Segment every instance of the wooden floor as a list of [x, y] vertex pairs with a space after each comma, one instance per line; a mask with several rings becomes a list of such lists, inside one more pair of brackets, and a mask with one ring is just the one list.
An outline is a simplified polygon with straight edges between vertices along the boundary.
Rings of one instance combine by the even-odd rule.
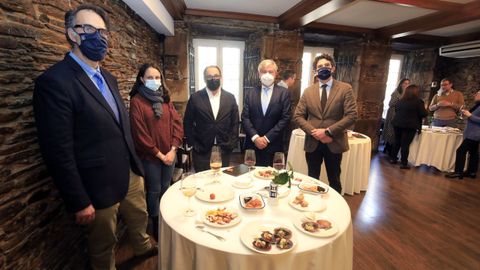
[[[385, 156], [379, 153], [373, 156], [368, 191], [357, 195], [344, 197], [351, 208], [353, 224], [354, 247], [353, 270], [390, 269], [460, 269], [480, 269], [480, 181], [468, 178], [461, 181], [444, 178], [443, 174], [433, 168], [424, 166], [407, 170], [400, 170], [398, 165], [389, 164]], [[157, 269], [157, 256], [144, 261], [130, 262], [131, 250], [123, 240], [117, 253], [117, 263], [122, 263], [118, 269]], [[239, 156], [234, 158], [238, 163], [243, 159]]]

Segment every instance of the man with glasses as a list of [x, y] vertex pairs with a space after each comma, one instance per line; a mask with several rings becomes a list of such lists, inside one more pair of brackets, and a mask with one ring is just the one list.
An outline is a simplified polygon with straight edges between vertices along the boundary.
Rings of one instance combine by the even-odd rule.
[[441, 87], [433, 98], [429, 107], [429, 110], [434, 112], [433, 117], [433, 121], [432, 125], [442, 127], [446, 126], [453, 127], [457, 127], [456, 121], [457, 115], [464, 106], [464, 98], [462, 93], [453, 89], [452, 86], [451, 80], [447, 78], [441, 79]]
[[297, 106], [294, 116], [294, 120], [306, 134], [304, 147], [309, 176], [319, 179], [322, 162], [325, 160], [325, 165], [330, 186], [341, 194], [342, 187], [340, 181], [341, 163], [343, 152], [349, 151], [348, 138], [346, 129], [352, 126], [355, 122], [357, 117], [356, 104], [351, 85], [334, 79], [331, 74], [335, 72], [335, 60], [329, 55], [323, 54], [316, 57], [313, 64], [313, 68], [318, 79], [316, 83], [305, 89], [303, 94]]
[[127, 232], [131, 241], [135, 255], [149, 256], [154, 254], [156, 250], [152, 245], [146, 232], [147, 218], [145, 197], [142, 177], [143, 171], [141, 163], [136, 155], [130, 131], [128, 115], [119, 92], [116, 79], [99, 64], [107, 54], [109, 20], [104, 10], [94, 5], [82, 5], [65, 14], [65, 27], [66, 37], [72, 48], [71, 52], [67, 53], [64, 59], [48, 69], [36, 79], [33, 100], [34, 110], [41, 153], [52, 177], [59, 190], [68, 210], [75, 213], [76, 222], [86, 226], [91, 265], [93, 269], [115, 269], [115, 260], [114, 249], [117, 240], [116, 236], [117, 214], [120, 213], [127, 226]]
[[184, 119], [184, 131], [188, 144], [193, 147], [193, 164], [196, 172], [210, 170], [210, 160], [211, 150], [214, 145], [218, 145], [221, 149], [222, 167], [229, 166], [232, 150], [236, 147], [238, 142], [239, 122], [239, 116], [238, 107], [234, 95], [222, 89], [222, 74], [219, 66], [207, 66], [204, 71], [204, 80], [206, 84], [205, 88], [192, 94], [187, 104]]

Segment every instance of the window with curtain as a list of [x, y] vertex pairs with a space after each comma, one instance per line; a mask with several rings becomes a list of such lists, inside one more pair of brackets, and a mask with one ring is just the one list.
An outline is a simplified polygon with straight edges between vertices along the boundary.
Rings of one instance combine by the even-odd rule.
[[383, 109], [382, 118], [386, 118], [387, 111], [389, 107], [389, 103], [391, 98], [392, 93], [393, 93], [398, 85], [400, 78], [400, 74], [402, 66], [403, 59], [403, 55], [392, 55], [389, 63], [389, 67], [387, 81]]
[[304, 47], [303, 55], [302, 60], [302, 66], [301, 89], [301, 96], [303, 93], [304, 89], [313, 84], [313, 80], [314, 76], [312, 64], [315, 57], [324, 53], [331, 55], [333, 58], [334, 49], [326, 47]]

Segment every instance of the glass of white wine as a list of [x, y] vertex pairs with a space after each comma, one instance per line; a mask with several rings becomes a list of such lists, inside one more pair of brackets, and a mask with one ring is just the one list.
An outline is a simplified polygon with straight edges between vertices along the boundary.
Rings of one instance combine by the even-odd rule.
[[180, 188], [184, 196], [188, 197], [188, 205], [184, 212], [184, 216], [191, 216], [195, 215], [195, 211], [192, 207], [191, 203], [191, 199], [195, 194], [197, 190], [197, 183], [195, 175], [193, 173], [187, 172], [189, 173], [183, 173], [182, 175], [181, 182], [181, 186]]
[[213, 146], [212, 148], [210, 160], [210, 167], [214, 174], [214, 182], [217, 183], [219, 182], [219, 173], [222, 166], [221, 149], [219, 146]]

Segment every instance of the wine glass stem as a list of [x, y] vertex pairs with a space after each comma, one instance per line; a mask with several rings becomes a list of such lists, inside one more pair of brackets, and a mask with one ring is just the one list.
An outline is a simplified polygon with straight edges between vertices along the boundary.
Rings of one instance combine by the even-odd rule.
[[189, 197], [188, 198], [188, 205], [187, 212], [190, 212], [188, 213], [192, 212], [191, 200], [191, 196]]

